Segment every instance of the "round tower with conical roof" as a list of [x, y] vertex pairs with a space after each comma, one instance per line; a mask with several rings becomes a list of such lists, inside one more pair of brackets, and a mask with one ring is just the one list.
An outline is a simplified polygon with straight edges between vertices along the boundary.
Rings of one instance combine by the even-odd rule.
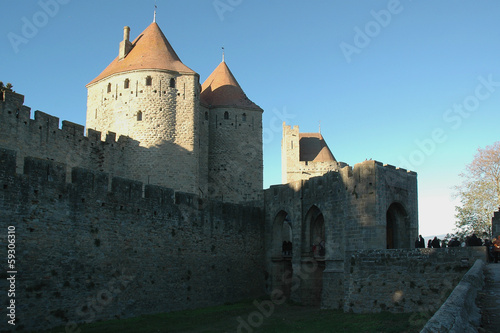
[[263, 179], [262, 132], [262, 109], [248, 98], [223, 59], [223, 60], [202, 85], [202, 90], [200, 99], [204, 121], [209, 124], [208, 149], [208, 190], [209, 196], [232, 202], [258, 202], [262, 199]]
[[125, 26], [123, 39], [119, 48], [119, 54], [104, 71], [87, 85], [88, 97], [86, 127], [103, 133], [114, 132], [118, 136], [126, 136], [130, 138], [130, 149], [123, 155], [124, 173], [119, 175], [142, 181], [146, 184], [156, 184], [191, 193], [199, 193], [207, 182], [200, 179], [200, 140], [198, 128], [200, 120], [200, 92], [199, 75], [182, 63], [156, 22], [152, 22], [133, 42], [129, 40], [130, 29]]

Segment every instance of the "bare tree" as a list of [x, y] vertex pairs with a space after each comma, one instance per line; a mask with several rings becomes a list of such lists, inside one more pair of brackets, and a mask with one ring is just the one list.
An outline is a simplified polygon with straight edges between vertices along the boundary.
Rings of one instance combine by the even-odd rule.
[[461, 184], [455, 187], [455, 197], [460, 199], [461, 205], [455, 207], [457, 220], [455, 224], [458, 230], [459, 235], [475, 233], [479, 236], [487, 235], [491, 236], [491, 220], [493, 212], [497, 210], [500, 204], [500, 141], [483, 149], [479, 148], [472, 162], [466, 166], [465, 172], [459, 175], [463, 180]]

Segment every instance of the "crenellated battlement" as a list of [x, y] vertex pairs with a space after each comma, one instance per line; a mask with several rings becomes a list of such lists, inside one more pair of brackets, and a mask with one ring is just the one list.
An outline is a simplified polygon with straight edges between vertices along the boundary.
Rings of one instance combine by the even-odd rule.
[[83, 125], [63, 120], [61, 128], [59, 118], [38, 110], [33, 113], [35, 117], [31, 118], [31, 108], [24, 105], [24, 96], [16, 93], [8, 92], [3, 92], [0, 102], [0, 148], [9, 149], [16, 152], [16, 170], [18, 174], [23, 173], [25, 158], [30, 157], [67, 164], [66, 182], [70, 182], [72, 178], [71, 168], [79, 167], [94, 171], [105, 172], [118, 177], [142, 180], [146, 177], [152, 185], [156, 183], [155, 175], [139, 175], [136, 168], [132, 167], [137, 155], [143, 154], [148, 148], [140, 147], [140, 143], [126, 136], [118, 136], [112, 132], [104, 133], [91, 129], [87, 129], [86, 133]]
[[272, 186], [270, 192], [273, 196], [277, 197], [283, 194], [278, 193], [288, 193], [292, 191], [298, 192], [303, 188], [312, 193], [321, 193], [342, 183], [346, 190], [356, 188], [365, 188], [384, 181], [391, 186], [398, 187], [407, 188], [409, 183], [416, 182], [417, 173], [373, 160], [368, 160], [351, 166], [345, 163], [338, 163], [339, 169], [326, 171], [324, 175], [320, 176], [312, 177], [306, 180], [298, 180], [285, 184]]
[[402, 173], [404, 174], [405, 173], [412, 176], [416, 176], [417, 174], [416, 172], [402, 168], [398, 167], [388, 164], [382, 164], [381, 162], [377, 162], [378, 165], [382, 165], [385, 168], [393, 170], [397, 170]]
[[[71, 168], [66, 164], [54, 161], [32, 157], [24, 157], [23, 174], [16, 173], [16, 151], [0, 148], [0, 180], [6, 193], [22, 192], [31, 197], [36, 197], [41, 195], [50, 200], [70, 200], [71, 204], [84, 204], [90, 207], [110, 207], [119, 211], [128, 210], [135, 214], [139, 213], [156, 215], [169, 210], [174, 206], [180, 211], [191, 209], [195, 211], [206, 209], [215, 205], [218, 212], [239, 212], [234, 216], [251, 217], [258, 213], [255, 206], [225, 203], [204, 199], [194, 194], [186, 193], [169, 188], [146, 184], [133, 180], [120, 177], [114, 177], [107, 173], [77, 167]], [[71, 180], [67, 179], [67, 174], [71, 174]]]
[[[64, 120], [62, 122], [62, 127], [60, 127], [60, 120], [59, 118], [38, 110], [34, 111], [34, 117], [31, 119], [31, 108], [24, 105], [24, 95], [6, 91], [0, 93], [2, 97], [0, 100], [0, 118], [5, 126], [9, 125], [10, 128], [14, 128], [18, 131], [22, 131], [21, 135], [32, 135], [33, 138], [27, 137], [26, 140], [35, 140], [40, 137], [40, 133], [44, 134], [46, 140], [51, 139], [70, 139], [73, 141], [89, 140], [95, 142], [101, 141], [101, 132], [92, 130], [88, 130], [85, 136], [85, 126]], [[110, 144], [116, 143], [116, 133], [108, 132], [103, 142]]]

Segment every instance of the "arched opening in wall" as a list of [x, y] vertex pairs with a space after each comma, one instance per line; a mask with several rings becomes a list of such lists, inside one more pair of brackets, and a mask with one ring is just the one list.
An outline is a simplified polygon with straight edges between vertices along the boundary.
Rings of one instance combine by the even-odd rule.
[[110, 93], [112, 88], [111, 83], [108, 83], [107, 89], [107, 93]]
[[137, 121], [142, 121], [142, 112], [140, 111], [138, 111], [137, 116]]
[[147, 76], [146, 79], [146, 86], [151, 86], [152, 84], [152, 78], [151, 76]]
[[246, 113], [243, 113], [242, 116], [242, 121], [245, 122], [247, 121], [247, 117]]
[[205, 116], [204, 114], [205, 120], [209, 120], [209, 117], [208, 112], [205, 112]]
[[130, 85], [130, 81], [129, 79], [125, 79], [124, 84], [124, 89], [128, 89]]
[[317, 306], [321, 305], [323, 286], [323, 272], [325, 268], [326, 245], [328, 240], [325, 233], [325, 221], [322, 211], [314, 204], [306, 213], [302, 226], [302, 258], [301, 267], [303, 272], [307, 272], [300, 287], [301, 302], [306, 305]]
[[282, 228], [282, 256], [285, 257], [291, 258], [292, 256], [293, 251], [292, 236], [292, 231], [291, 222], [287, 215], [284, 221]]
[[[273, 226], [272, 249], [272, 256], [275, 258], [288, 257], [292, 257], [292, 227], [291, 220], [289, 216], [286, 212], [282, 210], [276, 216], [274, 220]], [[290, 243], [289, 247], [285, 246], [285, 243]]]
[[292, 282], [293, 270], [291, 262], [293, 251], [293, 246], [292, 221], [287, 211], [281, 210], [275, 217], [273, 224], [272, 237], [271, 258], [272, 262], [271, 283], [271, 290], [278, 289], [282, 291], [286, 298], [290, 297]]
[[389, 207], [386, 213], [386, 249], [411, 248], [411, 244], [409, 230], [409, 218], [407, 213], [405, 209], [402, 204], [398, 203], [392, 203]]
[[176, 84], [175, 79], [173, 78], [171, 78], [169, 84], [170, 88], [175, 88]]
[[229, 113], [226, 111], [224, 114], [224, 119], [227, 120], [229, 119]]
[[324, 220], [323, 214], [317, 206], [313, 205], [306, 214], [302, 230], [302, 256], [324, 257], [326, 252], [325, 248], [326, 244]]
[[323, 214], [319, 214], [316, 219], [311, 222], [311, 237], [310, 241], [312, 245], [312, 252], [314, 257], [316, 258], [320, 257], [324, 258], [326, 250], [325, 245], [325, 232], [324, 219]]

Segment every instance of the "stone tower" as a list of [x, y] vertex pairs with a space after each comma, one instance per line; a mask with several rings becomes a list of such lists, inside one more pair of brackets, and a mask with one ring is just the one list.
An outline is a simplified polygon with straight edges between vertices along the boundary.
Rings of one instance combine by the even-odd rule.
[[130, 28], [125, 27], [123, 39], [119, 47], [119, 54], [104, 71], [88, 84], [88, 97], [86, 127], [104, 133], [113, 132], [120, 136], [126, 136], [131, 139], [133, 148], [122, 157], [127, 170], [123, 176], [141, 181], [146, 184], [162, 185], [178, 190], [196, 194], [206, 192], [206, 176], [202, 176], [200, 161], [206, 160], [207, 150], [203, 151], [199, 128], [200, 124], [200, 92], [199, 75], [183, 64], [157, 24], [153, 21], [132, 43], [129, 39]]
[[290, 126], [283, 123], [282, 150], [282, 183], [285, 184], [295, 181], [323, 175], [329, 171], [336, 171], [345, 164], [338, 163], [329, 148], [321, 133], [300, 133], [298, 126]]
[[237, 202], [257, 201], [262, 199], [263, 177], [262, 134], [262, 116], [263, 110], [248, 98], [223, 60], [202, 85], [201, 102], [203, 116], [209, 127], [208, 146], [208, 186], [209, 196], [226, 201]]

